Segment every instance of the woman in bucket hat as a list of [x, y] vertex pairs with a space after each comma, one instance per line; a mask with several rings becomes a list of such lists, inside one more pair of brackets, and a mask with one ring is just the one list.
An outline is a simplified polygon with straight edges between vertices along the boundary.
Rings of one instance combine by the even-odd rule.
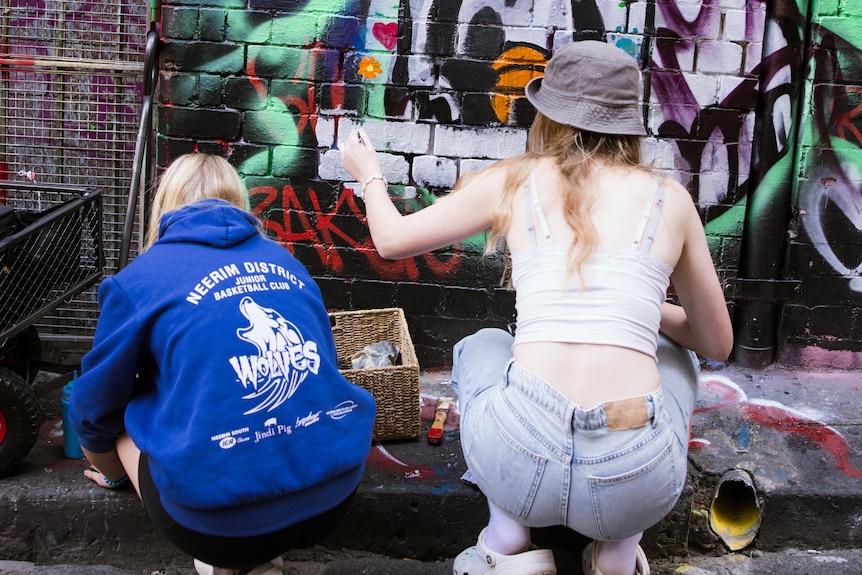
[[[384, 258], [398, 259], [434, 250], [488, 231], [487, 253], [504, 240], [511, 256], [512, 283], [516, 293], [517, 325], [513, 336], [501, 329], [483, 329], [455, 344], [452, 376], [462, 410], [461, 439], [468, 470], [464, 478], [477, 484], [489, 501], [490, 520], [474, 545], [454, 559], [455, 575], [537, 575], [557, 573], [552, 552], [531, 546], [530, 527], [564, 525], [595, 540], [582, 552], [587, 575], [647, 575], [650, 569], [639, 543], [643, 531], [660, 521], [674, 506], [686, 482], [688, 429], [695, 403], [699, 362], [689, 349], [716, 360], [726, 360], [732, 347], [732, 327], [698, 213], [687, 189], [640, 164], [640, 143], [645, 133], [638, 104], [640, 74], [633, 58], [602, 41], [581, 41], [562, 48], [548, 61], [544, 75], [526, 85], [526, 96], [537, 110], [525, 153], [461, 178], [454, 193], [415, 213], [403, 217], [389, 199], [378, 156], [364, 130], [354, 130], [341, 147], [343, 167], [362, 185], [369, 227], [376, 248]], [[681, 306], [665, 301], [671, 279]]]

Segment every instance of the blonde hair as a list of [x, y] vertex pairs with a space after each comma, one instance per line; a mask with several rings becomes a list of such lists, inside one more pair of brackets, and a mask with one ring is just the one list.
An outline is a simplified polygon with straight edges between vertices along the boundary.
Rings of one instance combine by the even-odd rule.
[[[487, 240], [485, 250], [486, 255], [494, 252], [504, 240], [511, 216], [514, 196], [541, 159], [551, 157], [559, 171], [565, 219], [574, 234], [569, 250], [567, 272], [570, 277], [575, 271], [579, 273], [583, 263], [591, 254], [595, 247], [597, 234], [589, 216], [594, 197], [590, 185], [599, 164], [645, 169], [641, 166], [640, 136], [607, 134], [587, 131], [553, 121], [538, 111], [529, 133], [526, 153], [502, 161], [487, 169], [506, 169], [506, 178], [502, 193], [493, 211], [491, 228]], [[461, 180], [469, 179], [472, 173]]]
[[202, 153], [191, 153], [177, 157], [161, 176], [150, 211], [150, 219], [144, 244], [144, 250], [148, 249], [158, 238], [160, 220], [164, 214], [200, 200], [210, 198], [222, 199], [241, 209], [246, 210], [246, 191], [243, 183], [237, 172], [229, 162], [220, 156]]

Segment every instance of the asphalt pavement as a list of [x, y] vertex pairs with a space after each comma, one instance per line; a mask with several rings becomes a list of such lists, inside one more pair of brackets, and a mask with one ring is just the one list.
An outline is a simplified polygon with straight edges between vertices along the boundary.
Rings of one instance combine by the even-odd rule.
[[[775, 553], [755, 551], [751, 553], [730, 553], [719, 556], [699, 556], [665, 559], [660, 562], [651, 562], [652, 575], [852, 575], [862, 573], [862, 549], [823, 551], [791, 549]], [[452, 561], [424, 562], [345, 550], [333, 552], [324, 548], [314, 548], [294, 557], [288, 554], [284, 566], [285, 575], [452, 575]], [[0, 575], [195, 575], [191, 566], [184, 568], [178, 567], [155, 571], [145, 569], [131, 570], [105, 566], [59, 565], [36, 565], [25, 562], [0, 561]]]
[[[857, 371], [798, 371], [775, 366], [760, 371], [728, 366], [713, 366], [702, 373], [690, 444], [689, 482], [674, 512], [644, 535], [643, 544], [655, 574], [685, 573], [691, 575], [769, 573], [862, 574], [858, 548], [862, 546], [862, 374]], [[433, 419], [437, 396], [454, 394], [445, 371], [425, 371], [420, 380], [422, 431], [420, 439], [375, 443], [354, 505], [337, 530], [317, 547], [288, 555], [286, 572], [297, 575], [354, 573], [451, 574], [451, 558], [471, 543], [488, 519], [483, 495], [459, 479], [465, 469], [459, 441], [457, 404], [449, 411], [441, 444], [432, 446], [424, 439]], [[168, 575], [193, 574], [191, 562], [152, 530], [135, 493], [129, 489], [110, 491], [99, 488], [82, 475], [86, 462], [64, 458], [58, 396], [44, 399], [46, 416], [37, 444], [17, 474], [0, 479], [0, 575], [24, 574], [53, 575], [86, 573]], [[564, 529], [534, 530], [534, 542], [555, 552], [560, 574], [580, 575], [579, 554], [586, 540]]]

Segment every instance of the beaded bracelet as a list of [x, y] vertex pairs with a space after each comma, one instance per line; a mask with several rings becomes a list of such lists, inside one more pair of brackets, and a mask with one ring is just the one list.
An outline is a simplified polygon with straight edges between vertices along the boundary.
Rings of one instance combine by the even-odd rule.
[[116, 481], [110, 480], [107, 476], [103, 475], [103, 480], [109, 487], [114, 488], [122, 485], [129, 480], [128, 475], [124, 475], [123, 477]]
[[379, 180], [383, 182], [384, 186], [388, 188], [388, 181], [383, 175], [377, 174], [368, 177], [362, 185], [361, 191], [364, 196], [366, 187], [375, 180]]

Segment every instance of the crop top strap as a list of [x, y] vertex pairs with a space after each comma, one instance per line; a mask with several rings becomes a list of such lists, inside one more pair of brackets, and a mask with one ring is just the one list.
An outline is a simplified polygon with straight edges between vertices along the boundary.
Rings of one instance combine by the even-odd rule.
[[524, 196], [525, 200], [526, 221], [532, 248], [538, 248], [537, 243], [535, 226], [533, 222], [531, 204], [535, 211], [544, 235], [545, 243], [549, 245], [553, 244], [552, 238], [548, 223], [541, 205], [536, 187], [534, 172], [531, 172], [527, 183]]
[[659, 178], [653, 191], [643, 215], [632, 246], [644, 253], [649, 253], [654, 239], [663, 206], [665, 191], [663, 180]]

